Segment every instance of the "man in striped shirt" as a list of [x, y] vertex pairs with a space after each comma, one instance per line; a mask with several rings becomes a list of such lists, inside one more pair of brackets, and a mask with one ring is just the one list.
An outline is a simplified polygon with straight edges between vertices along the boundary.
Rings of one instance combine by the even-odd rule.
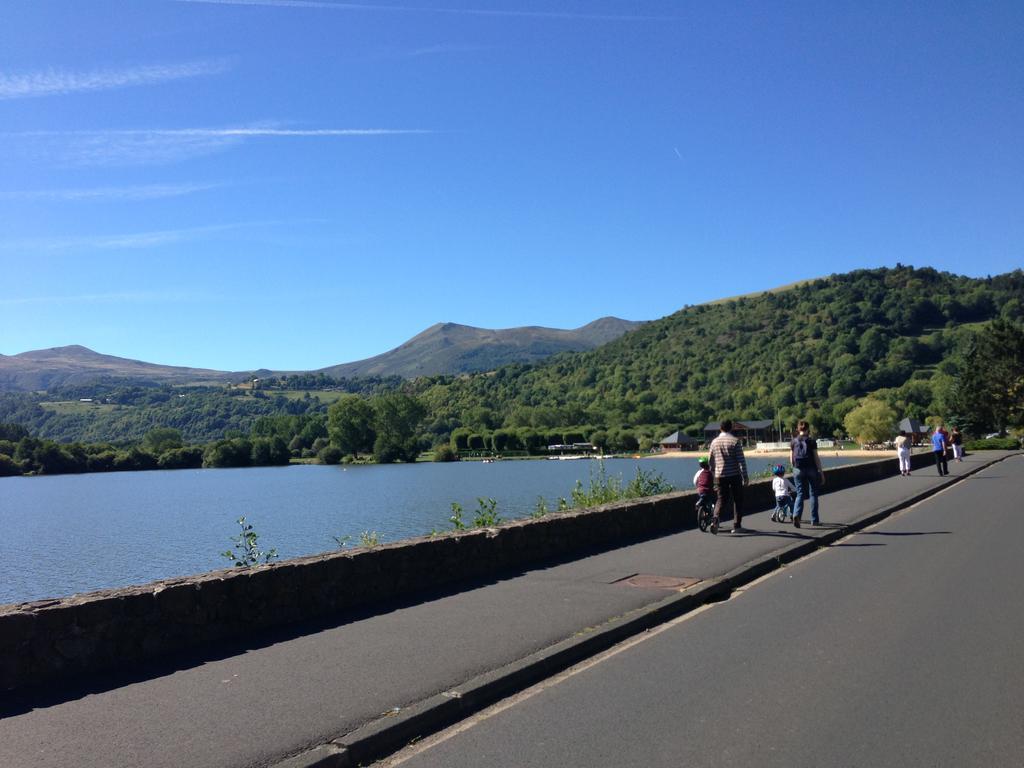
[[742, 516], [743, 489], [748, 483], [747, 469], [741, 441], [731, 434], [732, 421], [727, 419], [720, 423], [720, 434], [710, 443], [709, 456], [710, 469], [714, 477], [714, 482], [717, 498], [711, 531], [717, 533], [720, 514], [723, 508], [731, 507], [733, 514], [733, 533], [743, 532]]

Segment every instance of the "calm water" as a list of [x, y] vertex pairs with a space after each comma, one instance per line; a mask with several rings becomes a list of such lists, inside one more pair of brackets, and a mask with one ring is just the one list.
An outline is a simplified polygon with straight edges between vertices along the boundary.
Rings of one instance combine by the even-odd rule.
[[[599, 466], [597, 461], [508, 461], [486, 464], [476, 462], [350, 467], [309, 465], [269, 468], [135, 472], [0, 479], [0, 604], [40, 599], [197, 573], [229, 566], [218, 554], [231, 546], [230, 538], [238, 534], [237, 518], [244, 514], [254, 526], [265, 549], [276, 547], [282, 559], [337, 549], [332, 537], [349, 535], [356, 546], [362, 531], [377, 531], [383, 542], [449, 529], [450, 503], [462, 503], [464, 519], [470, 524], [478, 496], [494, 497], [503, 520], [528, 516], [542, 494], [552, 508], [558, 496], [568, 496], [577, 478], [586, 483]], [[607, 474], [630, 480], [638, 467], [658, 473], [677, 488], [689, 488], [697, 465], [690, 459], [651, 461], [605, 460]], [[751, 473], [765, 469], [773, 460], [749, 458]], [[854, 461], [822, 458], [827, 465]]]

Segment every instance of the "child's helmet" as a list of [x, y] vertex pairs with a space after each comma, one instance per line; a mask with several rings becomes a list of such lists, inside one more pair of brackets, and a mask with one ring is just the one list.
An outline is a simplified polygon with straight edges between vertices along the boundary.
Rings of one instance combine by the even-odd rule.
[[785, 474], [785, 466], [780, 464], [776, 464], [771, 467], [772, 474], [781, 477]]
[[709, 466], [709, 458], [707, 455], [703, 455], [698, 458], [698, 463], [701, 467], [705, 467], [705, 468]]

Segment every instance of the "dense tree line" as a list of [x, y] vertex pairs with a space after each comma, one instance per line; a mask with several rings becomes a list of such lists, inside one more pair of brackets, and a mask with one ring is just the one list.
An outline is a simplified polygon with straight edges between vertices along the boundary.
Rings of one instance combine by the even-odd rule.
[[343, 377], [335, 378], [320, 372], [285, 374], [260, 379], [259, 389], [308, 390], [333, 390], [368, 396], [380, 394], [400, 388], [403, 382], [400, 376], [388, 376], [384, 377], [374, 376], [351, 378]]
[[396, 461], [414, 461], [424, 446], [418, 438], [420, 425], [426, 413], [421, 401], [402, 392], [394, 392], [374, 397], [368, 400], [352, 395], [342, 397], [331, 406], [328, 412], [328, 433], [332, 444], [343, 455], [358, 458], [360, 454], [372, 454], [377, 462], [390, 463]]
[[[35, 435], [63, 442], [110, 442], [116, 444], [138, 443], [148, 431], [157, 427], [169, 427], [179, 430], [187, 442], [204, 443], [221, 438], [233, 431], [247, 434], [261, 417], [283, 414], [294, 415], [326, 412], [326, 405], [313, 396], [298, 400], [268, 393], [218, 387], [199, 387], [181, 388], [162, 385], [122, 387], [112, 387], [99, 384], [89, 387], [62, 388], [48, 393], [0, 393], [0, 421], [20, 424]], [[82, 398], [90, 398], [94, 403], [78, 412], [63, 412], [45, 404], [60, 401], [77, 402]]]
[[[590, 442], [608, 451], [643, 450], [678, 427], [699, 438], [706, 423], [723, 419], [778, 419], [785, 425], [806, 417], [821, 435], [846, 431], [845, 419], [869, 398], [874, 404], [854, 414], [851, 424], [877, 423], [890, 417], [953, 421], [975, 434], [1021, 425], [1024, 393], [1024, 271], [977, 280], [928, 269], [898, 268], [863, 270], [817, 280], [784, 290], [682, 309], [590, 352], [560, 354], [537, 366], [511, 365], [483, 374], [396, 379], [335, 380], [318, 373], [293, 376], [273, 382], [282, 387], [329, 386], [349, 392], [329, 408], [313, 395], [297, 400], [266, 390], [165, 387], [122, 383], [65, 388], [52, 394], [0, 396], [0, 422], [14, 422], [37, 436], [63, 442], [109, 442], [126, 451], [158, 426], [178, 430], [188, 444], [247, 440], [250, 457], [257, 440], [281, 440], [291, 456], [334, 462], [343, 458], [408, 461], [430, 447], [449, 457], [464, 451], [542, 452], [545, 445]], [[82, 397], [103, 401], [103, 408], [84, 413], [58, 413], [41, 402]], [[242, 461], [247, 446], [220, 444], [218, 462]]]
[[[236, 436], [215, 441], [206, 445], [185, 445], [178, 431], [170, 428], [157, 428], [148, 433], [140, 444], [122, 448], [108, 443], [61, 443], [51, 440], [23, 435], [16, 441], [0, 437], [0, 476], [31, 474], [47, 475], [76, 473], [212, 467], [236, 467], [281, 465], [290, 463], [291, 453], [280, 436]], [[0, 425], [0, 434], [9, 434], [11, 425]]]

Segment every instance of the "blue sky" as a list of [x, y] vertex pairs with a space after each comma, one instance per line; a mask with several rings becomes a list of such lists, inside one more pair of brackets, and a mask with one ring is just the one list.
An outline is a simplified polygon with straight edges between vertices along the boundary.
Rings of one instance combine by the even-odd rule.
[[1024, 3], [697, 3], [662, 0], [366, 0], [354, 3], [296, 0], [5, 0], [0, 14], [0, 354], [70, 344], [151, 362], [228, 369], [311, 369], [379, 354], [440, 320], [492, 328], [532, 325], [572, 328], [603, 315], [652, 320], [691, 304], [848, 270], [905, 263], [980, 277], [1021, 267], [1024, 233]]

